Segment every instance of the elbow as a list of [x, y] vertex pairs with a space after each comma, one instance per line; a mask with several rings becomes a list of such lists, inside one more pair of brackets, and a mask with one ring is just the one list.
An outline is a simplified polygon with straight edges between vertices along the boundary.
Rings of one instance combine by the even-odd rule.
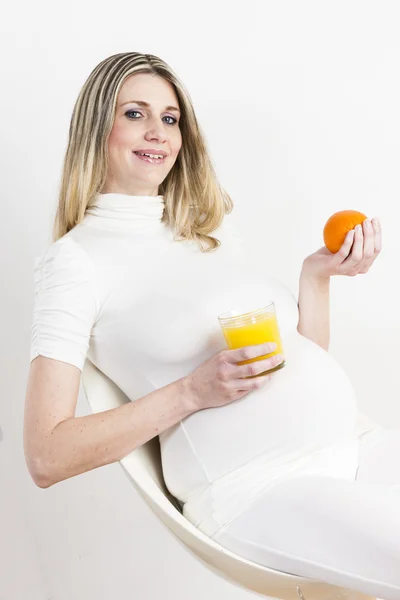
[[45, 464], [43, 460], [39, 458], [37, 459], [28, 459], [27, 457], [26, 462], [30, 476], [33, 481], [38, 488], [45, 489], [50, 487], [56, 482], [50, 471], [49, 467]]
[[46, 489], [50, 487], [55, 483], [48, 478], [44, 476], [37, 476], [33, 477], [32, 475], [32, 478], [37, 487], [41, 488], [42, 489]]
[[44, 436], [39, 437], [31, 435], [25, 429], [23, 444], [25, 463], [29, 474], [32, 480], [37, 487], [44, 489], [48, 488], [57, 483], [58, 462], [54, 456], [53, 451], [48, 442]]

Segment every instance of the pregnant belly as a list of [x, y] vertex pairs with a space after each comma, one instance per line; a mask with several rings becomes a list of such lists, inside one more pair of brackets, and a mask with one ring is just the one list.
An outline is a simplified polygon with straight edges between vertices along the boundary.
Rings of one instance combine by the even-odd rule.
[[[168, 433], [169, 457], [178, 456], [181, 464], [185, 454], [190, 462], [196, 456], [209, 480], [218, 478], [263, 454], [273, 460], [277, 457], [304, 454], [329, 446], [353, 434], [356, 428], [357, 410], [355, 395], [351, 382], [341, 366], [324, 350], [296, 332], [287, 336], [285, 340], [286, 367], [273, 374], [272, 380], [264, 388], [251, 392], [239, 400], [222, 407], [203, 410], [189, 416], [183, 422], [186, 437], [192, 447], [189, 454], [182, 446], [182, 430], [176, 429], [176, 448], [174, 448], [174, 427]], [[174, 471], [177, 467], [165, 458], [163, 467], [167, 476], [169, 470]], [[190, 472], [190, 464], [181, 470]]]

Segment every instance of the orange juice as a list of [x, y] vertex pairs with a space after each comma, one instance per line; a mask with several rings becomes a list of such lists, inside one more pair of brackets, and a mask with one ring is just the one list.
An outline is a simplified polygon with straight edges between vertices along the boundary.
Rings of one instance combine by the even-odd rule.
[[[228, 346], [231, 350], [246, 346], [259, 344], [267, 342], [276, 342], [277, 348], [271, 353], [247, 360], [239, 362], [239, 365], [246, 364], [267, 358], [277, 354], [284, 354], [283, 347], [274, 305], [271, 302], [267, 307], [237, 316], [228, 316], [222, 315], [219, 318], [223, 333]], [[285, 363], [284, 361], [271, 370], [276, 370], [283, 367]]]

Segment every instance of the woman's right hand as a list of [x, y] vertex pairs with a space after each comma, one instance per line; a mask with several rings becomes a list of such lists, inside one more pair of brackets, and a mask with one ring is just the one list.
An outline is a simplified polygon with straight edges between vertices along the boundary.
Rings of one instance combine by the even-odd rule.
[[204, 362], [185, 378], [188, 390], [194, 403], [195, 411], [207, 408], [219, 407], [230, 403], [261, 387], [272, 378], [272, 374], [260, 375], [258, 378], [254, 376], [273, 368], [285, 360], [283, 355], [274, 355], [268, 358], [241, 365], [236, 363], [272, 353], [276, 350], [277, 345], [271, 342], [257, 345], [247, 346], [232, 350], [227, 348], [219, 352]]

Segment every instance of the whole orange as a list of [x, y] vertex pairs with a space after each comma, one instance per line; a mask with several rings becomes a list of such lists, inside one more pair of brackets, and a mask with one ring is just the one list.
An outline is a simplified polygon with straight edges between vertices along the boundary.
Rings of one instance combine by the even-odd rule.
[[344, 210], [335, 213], [329, 218], [324, 227], [323, 234], [324, 243], [330, 252], [334, 253], [338, 252], [344, 242], [346, 236], [349, 231], [355, 228], [355, 225], [362, 224], [364, 220], [368, 218], [365, 214], [355, 210]]

